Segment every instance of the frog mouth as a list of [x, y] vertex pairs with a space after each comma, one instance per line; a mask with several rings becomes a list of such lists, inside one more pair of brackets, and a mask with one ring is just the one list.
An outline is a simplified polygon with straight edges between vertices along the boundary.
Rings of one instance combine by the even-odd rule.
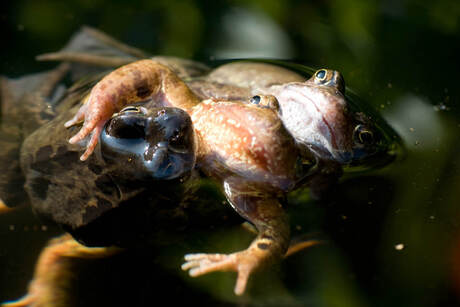
[[155, 146], [154, 150], [146, 150], [143, 155], [143, 163], [145, 167], [149, 172], [153, 178], [158, 179], [163, 179], [168, 180], [180, 177], [189, 167], [188, 166], [190, 163], [189, 159], [184, 158], [182, 154], [172, 152], [168, 146], [167, 142], [160, 142]]
[[112, 163], [124, 164], [124, 167], [134, 173], [132, 177], [145, 177], [145, 175], [154, 179], [168, 180], [177, 178], [184, 174], [190, 167], [193, 162], [187, 153], [177, 153], [170, 150], [167, 142], [160, 142], [155, 145], [150, 144], [144, 140], [123, 139], [115, 138], [104, 131], [101, 134], [101, 153], [105, 160]]

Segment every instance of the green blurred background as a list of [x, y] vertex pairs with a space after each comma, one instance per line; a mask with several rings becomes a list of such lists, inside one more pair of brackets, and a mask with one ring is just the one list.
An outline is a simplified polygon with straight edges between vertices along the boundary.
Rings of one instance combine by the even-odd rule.
[[41, 53], [58, 50], [81, 25], [90, 25], [106, 32], [124, 42], [152, 52], [201, 59], [212, 57], [272, 57], [292, 59], [313, 65], [331, 67], [342, 71], [353, 86], [362, 91], [375, 91], [375, 82], [385, 86], [390, 82], [395, 85], [416, 89], [437, 101], [445, 100], [445, 94], [436, 92], [441, 88], [456, 89], [457, 57], [459, 53], [460, 4], [453, 0], [426, 1], [400, 0], [377, 1], [371, 0], [289, 1], [263, 0], [231, 1], [181, 1], [153, 0], [115, 1], [93, 0], [69, 1], [46, 0], [36, 1], [18, 1], [2, 2], [1, 24], [3, 35], [1, 72], [10, 75], [19, 75], [44, 68], [34, 61], [34, 56]]
[[[38, 0], [2, 1], [0, 18], [2, 33], [0, 74], [14, 77], [51, 68], [55, 64], [35, 62], [34, 57], [39, 54], [59, 50], [82, 25], [93, 26], [126, 43], [156, 54], [175, 55], [209, 62], [215, 59], [242, 58], [273, 58], [290, 60], [311, 66], [333, 68], [342, 72], [348, 85], [365, 101], [379, 109], [405, 140], [408, 151], [405, 159], [382, 170], [359, 176], [346, 176], [330, 201], [316, 202], [304, 197], [293, 197], [291, 212], [295, 233], [318, 232], [329, 238], [331, 243], [292, 257], [283, 263], [276, 273], [258, 278], [249, 296], [239, 301], [231, 295], [233, 277], [212, 277], [192, 282], [193, 286], [210, 295], [220, 304], [319, 306], [458, 306], [460, 297], [460, 110], [459, 106], [460, 0], [421, 1], [409, 0], [354, 0], [278, 1], [274, 0], [194, 1], [139, 0], [125, 1], [85, 0], [78, 1]], [[25, 267], [9, 267], [4, 249], [0, 255], [8, 275], [0, 277], [0, 285], [10, 284], [9, 290], [0, 291], [0, 301], [15, 297], [25, 289], [25, 283], [8, 283], [16, 271], [29, 272], [33, 263], [31, 259]], [[21, 222], [14, 232], [3, 220], [0, 231], [1, 236], [31, 237], [21, 232]], [[237, 230], [232, 242], [241, 235]]]

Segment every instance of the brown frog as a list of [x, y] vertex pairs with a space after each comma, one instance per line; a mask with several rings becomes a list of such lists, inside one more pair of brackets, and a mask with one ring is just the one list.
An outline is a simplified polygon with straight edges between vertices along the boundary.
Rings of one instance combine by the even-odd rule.
[[[197, 174], [193, 171], [195, 159], [195, 137], [192, 131], [191, 120], [187, 113], [177, 108], [159, 108], [145, 104], [137, 110], [142, 110], [142, 117], [133, 120], [132, 107], [119, 111], [104, 131], [105, 139], [92, 157], [84, 164], [78, 159], [81, 149], [80, 145], [71, 145], [66, 141], [78, 128], [62, 129], [63, 124], [77, 110], [93, 84], [104, 74], [103, 70], [92, 77], [73, 83], [87, 74], [94, 73], [94, 66], [64, 63], [53, 71], [13, 80], [2, 77], [1, 82], [2, 117], [0, 135], [2, 147], [1, 156], [0, 194], [3, 201], [0, 205], [0, 212], [12, 211], [5, 205], [16, 206], [30, 203], [36, 213], [59, 224], [79, 242], [66, 235], [51, 241], [40, 257], [34, 279], [30, 286], [28, 295], [11, 306], [51, 304], [66, 294], [58, 290], [59, 282], [70, 268], [60, 260], [65, 257], [92, 258], [109, 256], [120, 249], [114, 248], [90, 248], [85, 246], [117, 246], [126, 247], [150, 244], [170, 244], [176, 233], [180, 235], [188, 229], [205, 228], [217, 224], [226, 223], [229, 211], [223, 206], [188, 206], [196, 189]], [[76, 36], [77, 43], [81, 39], [88, 44], [88, 35], [108, 42], [116, 46], [120, 44], [90, 28]], [[148, 157], [138, 156], [130, 145], [134, 142], [150, 152]], [[144, 125], [144, 135], [132, 136], [132, 130], [138, 125]], [[188, 69], [185, 61], [181, 66], [184, 73], [192, 77], [195, 68]], [[66, 90], [63, 84], [68, 78], [73, 85]]]
[[[196, 164], [201, 171], [221, 184], [226, 197], [234, 209], [243, 217], [255, 225], [259, 234], [248, 249], [228, 255], [220, 254], [194, 254], [186, 255], [183, 269], [189, 269], [192, 277], [218, 270], [232, 270], [238, 272], [235, 293], [240, 295], [244, 292], [249, 275], [261, 266], [279, 259], [285, 254], [289, 245], [289, 223], [279, 200], [288, 192], [294, 189], [300, 181], [309, 175], [310, 168], [303, 166], [302, 160], [313, 161], [313, 156], [300, 155], [296, 143], [282, 123], [278, 115], [278, 106], [274, 96], [258, 96], [258, 100], [268, 100], [272, 103], [248, 103], [210, 99], [200, 101], [180, 78], [166, 66], [151, 60], [142, 60], [119, 68], [105, 77], [93, 88], [86, 101], [72, 121], [65, 123], [68, 128], [85, 117], [85, 122], [78, 134], [71, 139], [70, 143], [76, 143], [94, 129], [86, 151], [80, 159], [86, 160], [97, 142], [105, 124], [105, 118], [109, 118], [126, 104], [137, 102], [149, 97], [160, 105], [178, 107], [187, 111], [191, 118], [196, 138]], [[92, 120], [97, 121], [94, 126], [88, 124]]]
[[[186, 255], [183, 269], [189, 270], [192, 277], [215, 271], [236, 271], [238, 275], [234, 293], [243, 294], [250, 274], [264, 264], [280, 259], [287, 250], [289, 243], [289, 229], [287, 219], [279, 200], [285, 194], [306, 183], [323, 182], [325, 177], [337, 178], [342, 165], [356, 165], [375, 157], [392, 159], [382, 134], [376, 143], [374, 132], [370, 130], [371, 120], [363, 116], [354, 117], [344, 96], [344, 81], [339, 72], [323, 69], [318, 71], [307, 81], [282, 82], [296, 78], [267, 64], [238, 63], [235, 73], [232, 66], [216, 69], [207, 76], [206, 82], [225, 85], [233, 89], [242, 88], [238, 95], [246, 90], [255, 95], [247, 104], [233, 96], [231, 101], [223, 100], [224, 95], [210, 93], [211, 98], [202, 100], [168, 67], [153, 59], [138, 61], [121, 67], [108, 75], [95, 85], [87, 99], [74, 117], [64, 125], [70, 127], [82, 121], [83, 125], [79, 132], [70, 139], [69, 143], [76, 143], [91, 135], [81, 161], [90, 156], [97, 143], [105, 122], [116, 112], [127, 105], [145, 100], [155, 100], [158, 105], [177, 107], [184, 110], [191, 116], [197, 140], [197, 167], [210, 177], [220, 182], [228, 201], [239, 214], [256, 226], [259, 234], [246, 250], [229, 254], [196, 254]], [[264, 79], [263, 70], [273, 70], [276, 77]], [[281, 80], [281, 84], [272, 84], [276, 80]], [[260, 104], [260, 100], [272, 101]], [[260, 74], [259, 78], [249, 78]], [[234, 73], [237, 78], [229, 77]], [[322, 165], [317, 161], [326, 161]]]
[[[183, 269], [190, 270], [191, 275], [195, 276], [218, 270], [233, 270], [239, 272], [235, 292], [239, 294], [243, 293], [250, 274], [263, 265], [280, 259], [286, 252], [289, 242], [289, 227], [286, 215], [279, 201], [286, 193], [303, 185], [321, 188], [325, 184], [337, 179], [343, 167], [367, 165], [371, 160], [383, 164], [394, 158], [394, 148], [397, 138], [377, 117], [371, 117], [352, 109], [344, 94], [344, 84], [340, 73], [328, 70], [320, 70], [309, 80], [298, 74], [278, 66], [262, 63], [238, 63], [228, 64], [211, 71], [202, 65], [176, 59], [155, 58], [132, 63], [112, 72], [95, 85], [74, 118], [65, 125], [70, 127], [85, 119], [84, 125], [78, 134], [71, 139], [72, 143], [82, 142], [86, 135], [93, 134], [82, 157], [81, 167], [90, 164], [95, 155], [90, 155], [101, 137], [102, 144], [110, 144], [105, 140], [107, 120], [119, 117], [124, 106], [138, 103], [138, 108], [128, 109], [126, 117], [144, 117], [150, 108], [178, 107], [188, 113], [193, 125], [193, 133], [197, 146], [195, 153], [197, 167], [208, 176], [219, 182], [230, 204], [240, 215], [254, 224], [260, 233], [248, 249], [230, 254], [188, 254]], [[92, 62], [103, 59], [72, 52], [62, 52], [45, 57], [61, 60]], [[107, 64], [120, 63], [119, 58], [112, 58]], [[62, 125], [64, 114], [59, 120]], [[76, 143], [74, 148], [81, 148]]]

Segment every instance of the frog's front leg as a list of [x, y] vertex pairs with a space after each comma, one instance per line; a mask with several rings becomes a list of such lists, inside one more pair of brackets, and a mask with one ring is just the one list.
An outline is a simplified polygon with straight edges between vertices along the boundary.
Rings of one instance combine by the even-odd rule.
[[243, 217], [255, 225], [258, 231], [258, 235], [246, 250], [228, 254], [191, 254], [185, 255], [186, 262], [182, 266], [182, 270], [190, 270], [189, 274], [194, 277], [217, 271], [236, 271], [238, 275], [234, 291], [238, 296], [244, 293], [250, 274], [265, 265], [275, 262], [281, 259], [285, 254], [289, 244], [289, 225], [287, 216], [279, 202], [274, 195], [265, 191], [258, 185], [253, 185], [249, 184], [240, 178], [233, 178], [224, 182], [225, 193], [228, 199], [236, 211]]
[[94, 86], [87, 100], [72, 119], [65, 123], [66, 128], [78, 123], [84, 120], [83, 126], [78, 133], [69, 140], [70, 143], [74, 144], [82, 140], [90, 134], [92, 135], [80, 160], [86, 160], [98, 143], [99, 137], [104, 125], [111, 117], [115, 113], [119, 111], [127, 105], [150, 99], [157, 99], [159, 105], [179, 107], [185, 109], [190, 108], [198, 102], [198, 100], [185, 84], [167, 67], [151, 60], [141, 60], [121, 67], [115, 70], [106, 76]]

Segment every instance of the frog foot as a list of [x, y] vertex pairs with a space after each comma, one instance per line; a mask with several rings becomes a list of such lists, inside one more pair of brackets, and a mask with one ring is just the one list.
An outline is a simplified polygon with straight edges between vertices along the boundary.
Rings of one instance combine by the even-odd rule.
[[183, 257], [187, 261], [181, 266], [182, 270], [189, 270], [189, 275], [193, 277], [197, 277], [208, 273], [220, 271], [234, 271], [238, 273], [236, 284], [234, 289], [235, 295], [242, 295], [246, 288], [247, 282], [251, 273], [260, 266], [261, 260], [249, 250], [229, 254], [208, 254], [202, 253], [192, 254], [188, 254]]
[[105, 124], [111, 117], [114, 112], [113, 104], [110, 100], [105, 103], [100, 102], [101, 99], [96, 99], [92, 93], [85, 104], [83, 104], [73, 118], [65, 123], [64, 126], [68, 128], [81, 122], [84, 121], [83, 125], [79, 132], [70, 139], [69, 138], [69, 143], [74, 144], [79, 142], [91, 134], [90, 139], [86, 146], [86, 150], [80, 158], [83, 161], [89, 157], [94, 150], [99, 140], [100, 133], [101, 133]]

